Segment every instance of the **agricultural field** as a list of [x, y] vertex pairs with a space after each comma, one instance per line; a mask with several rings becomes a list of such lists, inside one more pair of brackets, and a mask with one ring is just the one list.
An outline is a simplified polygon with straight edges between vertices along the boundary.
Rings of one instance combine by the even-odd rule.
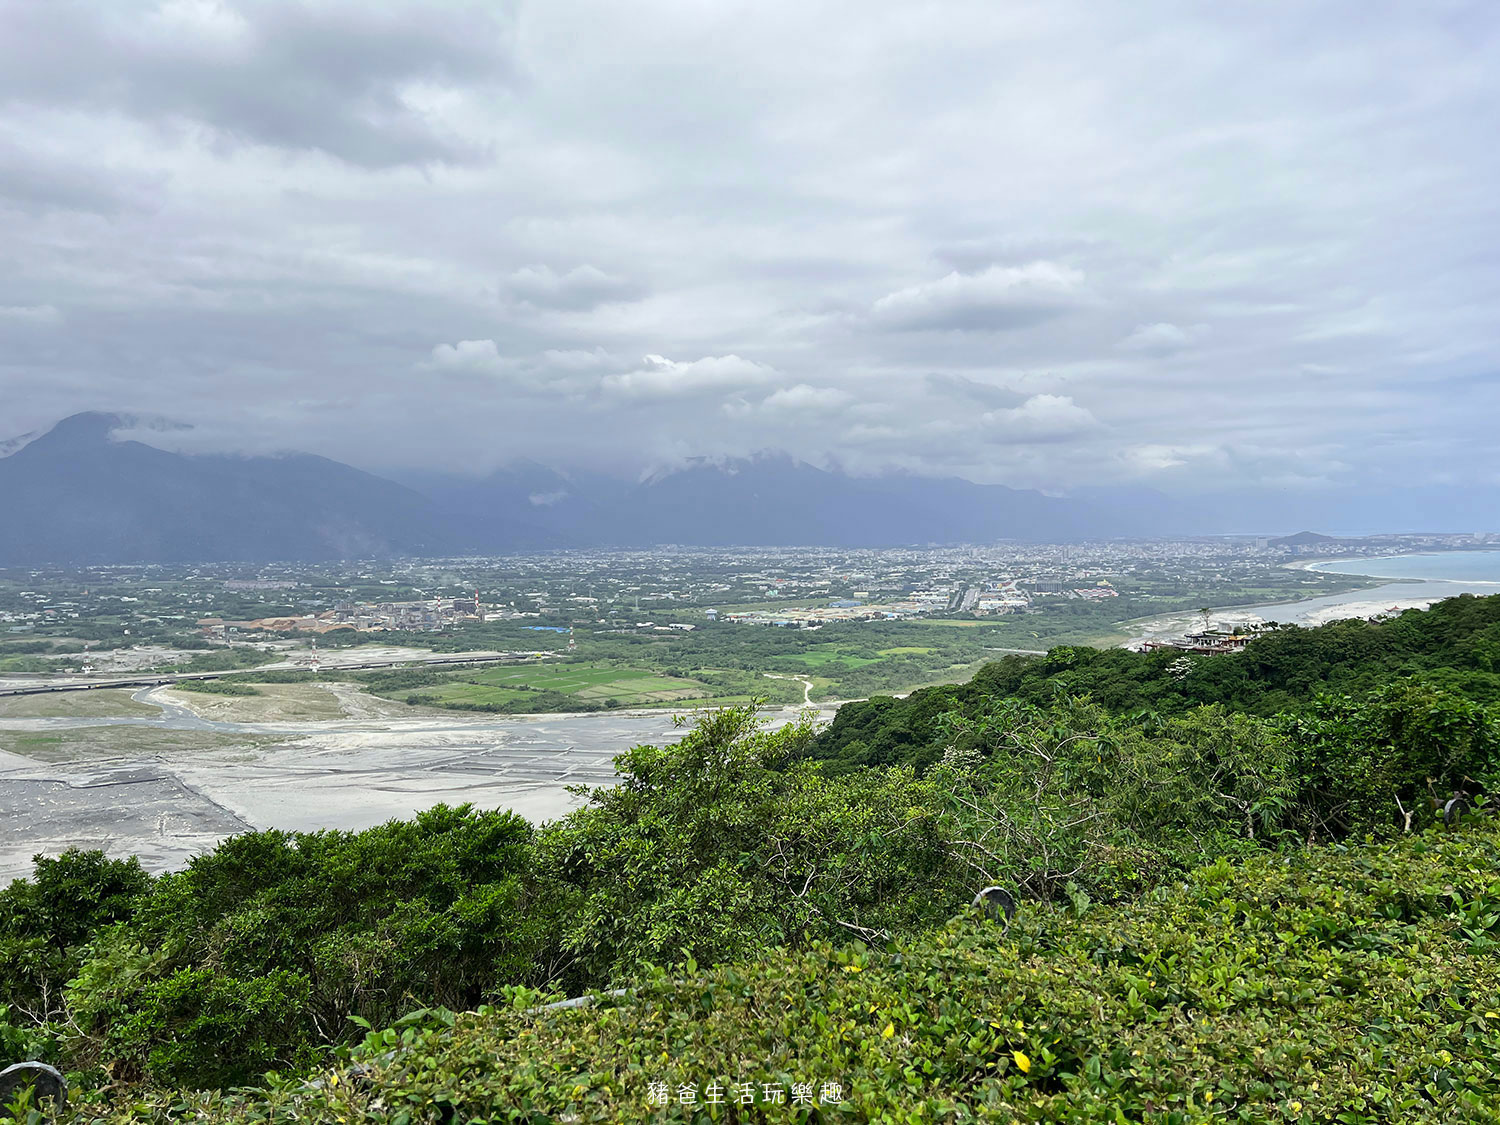
[[[781, 658], [779, 662], [785, 664], [794, 664], [811, 669], [839, 668], [848, 669], [860, 668], [879, 663], [879, 657], [858, 655], [837, 644], [817, 647], [804, 652], [790, 654]], [[930, 653], [931, 649], [907, 649], [894, 651], [917, 652]]]
[[413, 689], [382, 682], [382, 677], [372, 677], [371, 690], [377, 695], [443, 708], [514, 712], [577, 709], [660, 706], [684, 702], [717, 699], [720, 695], [712, 686], [689, 678], [665, 675], [643, 668], [594, 663], [536, 664], [437, 674]]

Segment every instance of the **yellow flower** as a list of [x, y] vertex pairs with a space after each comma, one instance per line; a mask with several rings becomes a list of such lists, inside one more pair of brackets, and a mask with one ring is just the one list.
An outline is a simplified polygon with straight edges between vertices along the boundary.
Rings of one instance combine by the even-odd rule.
[[1204, 1095], [1204, 1100], [1206, 1104], [1212, 1102], [1214, 1095], [1213, 1090], [1207, 1090]]
[[1023, 1073], [1029, 1073], [1031, 1065], [1031, 1061], [1027, 1055], [1019, 1050], [1013, 1050], [1012, 1054], [1016, 1065]]
[[1295, 1100], [1289, 1103], [1293, 1112], [1300, 1112], [1303, 1107], [1302, 1103]]
[[893, 1038], [895, 1031], [894, 1024], [890, 1022], [881, 1034], [885, 1038]]
[[861, 972], [861, 967], [857, 965], [852, 964], [844, 966], [844, 972]]

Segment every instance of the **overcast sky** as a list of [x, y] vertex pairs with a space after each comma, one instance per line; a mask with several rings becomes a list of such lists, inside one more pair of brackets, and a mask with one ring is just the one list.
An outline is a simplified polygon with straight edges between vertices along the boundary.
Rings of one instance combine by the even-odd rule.
[[1444, 2], [945, 0], [664, 0], [477, 3], [0, 0], [0, 439], [90, 408], [166, 416], [196, 428], [161, 440], [207, 448], [312, 450], [377, 470], [425, 467], [477, 472], [516, 457], [637, 472], [683, 458], [775, 450], [864, 473], [896, 468], [1053, 490], [1130, 481], [1170, 489], [1500, 479], [1492, 436], [1500, 405], [1500, 4]]

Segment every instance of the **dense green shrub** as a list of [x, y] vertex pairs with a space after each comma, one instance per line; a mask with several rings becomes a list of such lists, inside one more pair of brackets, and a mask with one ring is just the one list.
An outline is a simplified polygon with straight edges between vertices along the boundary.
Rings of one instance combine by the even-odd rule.
[[426, 1002], [472, 1007], [497, 983], [530, 983], [555, 925], [530, 892], [532, 826], [514, 814], [438, 806], [407, 822], [394, 821], [366, 832], [252, 833], [232, 838], [179, 873], [161, 877], [129, 923], [101, 933], [69, 994], [70, 1015], [82, 1035], [73, 1045], [78, 1063], [105, 1066], [120, 1076], [196, 1085], [247, 1081], [271, 1066], [294, 1066], [316, 1047], [352, 1034], [351, 1017], [382, 1023]]
[[[985, 1121], [1183, 1125], [1218, 1121], [1428, 1125], [1500, 1122], [1500, 831], [1492, 823], [1407, 838], [1394, 846], [1312, 849], [1293, 862], [1274, 856], [1204, 867], [1180, 885], [1116, 907], [1030, 907], [1007, 928], [966, 914], [930, 936], [881, 948], [819, 946], [713, 970], [654, 975], [592, 1009], [534, 1011], [523, 993], [511, 1005], [370, 1034], [351, 1061], [313, 1083], [279, 1083], [265, 1091], [186, 1098], [173, 1094], [77, 1114], [120, 1122], [194, 1119], [227, 1125], [271, 1120], [417, 1122]], [[751, 1104], [737, 1105], [738, 1083], [750, 1083]], [[705, 1104], [716, 1086], [723, 1104]]]
[[805, 763], [792, 764], [814, 734], [806, 722], [765, 731], [751, 706], [710, 713], [674, 747], [637, 747], [616, 760], [622, 780], [618, 788], [593, 790], [589, 805], [540, 833], [540, 866], [558, 872], [577, 893], [563, 944], [577, 959], [580, 983], [600, 985], [634, 969], [643, 961], [658, 963], [690, 956], [706, 962], [746, 956], [773, 946], [916, 928], [945, 916], [972, 894], [955, 859], [936, 784], [917, 780], [911, 771], [876, 772], [833, 782]]
[[1500, 725], [1491, 711], [1422, 683], [1408, 681], [1390, 686], [1358, 701], [1345, 697], [1322, 697], [1306, 715], [1289, 717], [1281, 724], [1297, 746], [1301, 804], [1308, 814], [1310, 831], [1324, 839], [1393, 827], [1423, 826], [1432, 822], [1453, 793], [1500, 789]]
[[30, 1014], [32, 1025], [47, 1022], [61, 1013], [64, 987], [81, 965], [86, 943], [102, 928], [130, 917], [152, 882], [135, 858], [110, 861], [102, 852], [71, 849], [54, 858], [36, 856], [31, 880], [16, 879], [0, 893], [0, 1007]]
[[175, 689], [196, 693], [232, 696], [255, 696], [261, 694], [255, 687], [247, 683], [226, 679], [208, 679], [206, 680], [181, 680], [174, 684]]

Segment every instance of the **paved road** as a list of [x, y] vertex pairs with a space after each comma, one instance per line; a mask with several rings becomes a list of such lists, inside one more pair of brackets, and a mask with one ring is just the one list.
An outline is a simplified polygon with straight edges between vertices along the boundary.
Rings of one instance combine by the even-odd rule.
[[[183, 673], [142, 673], [126, 675], [55, 677], [48, 674], [11, 674], [0, 688], [0, 697], [56, 693], [108, 688], [151, 687], [193, 680], [208, 680], [260, 671], [314, 670], [312, 665], [284, 661], [258, 667], [209, 672]], [[549, 654], [530, 652], [507, 652], [472, 655], [455, 655], [441, 654], [418, 658], [323, 662], [316, 666], [322, 670], [351, 671], [401, 667], [469, 665], [496, 663], [521, 663], [544, 657]]]

